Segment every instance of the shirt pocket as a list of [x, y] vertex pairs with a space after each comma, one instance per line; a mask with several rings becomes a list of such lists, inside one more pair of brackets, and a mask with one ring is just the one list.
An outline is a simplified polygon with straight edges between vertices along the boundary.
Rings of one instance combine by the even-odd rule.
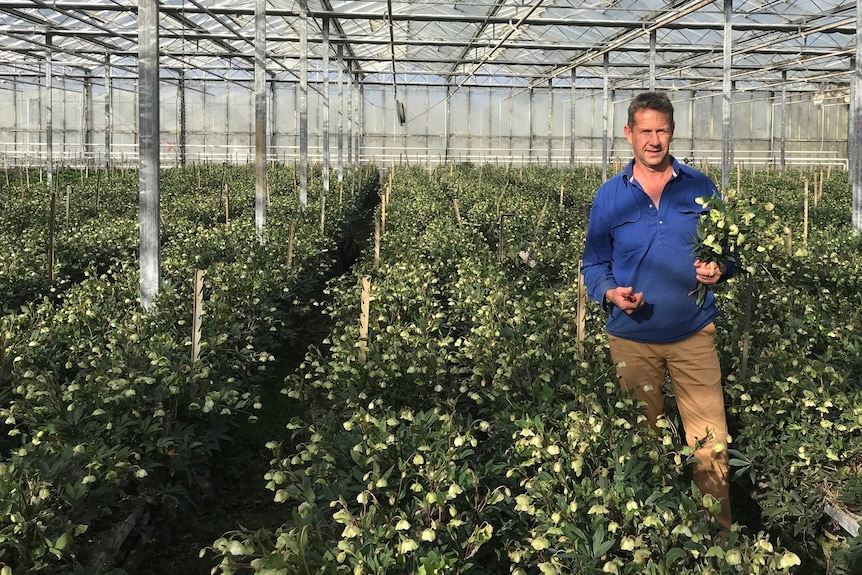
[[610, 219], [609, 225], [614, 244], [614, 251], [622, 255], [630, 254], [637, 251], [643, 250], [648, 244], [647, 230], [641, 221], [641, 215], [639, 210], [636, 209], [631, 211], [616, 215]]
[[681, 240], [687, 244], [693, 245], [697, 239], [697, 230], [701, 215], [707, 211], [701, 206], [695, 204], [692, 206], [682, 206], [677, 209], [678, 221], [675, 226], [676, 233]]

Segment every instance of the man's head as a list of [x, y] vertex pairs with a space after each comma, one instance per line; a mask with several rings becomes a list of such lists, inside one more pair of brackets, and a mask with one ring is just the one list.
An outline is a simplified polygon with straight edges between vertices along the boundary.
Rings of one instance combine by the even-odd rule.
[[632, 146], [636, 162], [640, 167], [653, 171], [662, 171], [668, 168], [670, 164], [670, 155], [669, 150], [673, 135], [674, 126], [673, 115], [673, 107], [666, 94], [655, 92], [647, 92], [639, 95], [633, 99], [628, 110], [629, 115], [628, 122], [624, 129], [627, 140]]
[[673, 106], [666, 94], [661, 92], [645, 92], [636, 96], [630, 103], [628, 110], [628, 119], [627, 124], [630, 129], [634, 126], [635, 119], [635, 115], [638, 111], [645, 110], [652, 110], [667, 114], [670, 121], [671, 132], [675, 126], [673, 115], [674, 111]]

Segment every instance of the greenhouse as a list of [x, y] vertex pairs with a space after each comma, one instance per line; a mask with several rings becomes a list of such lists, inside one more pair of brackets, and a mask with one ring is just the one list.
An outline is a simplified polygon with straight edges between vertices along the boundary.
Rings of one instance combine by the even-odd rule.
[[[605, 0], [347, 1], [95, 0], [0, 0], [0, 447], [0, 574], [372, 573], [377, 574], [862, 574], [862, 157], [862, 0]], [[660, 366], [657, 407], [627, 387], [641, 368], [621, 356], [622, 325], [632, 324], [639, 350], [678, 343], [711, 328], [722, 425], [692, 432], [695, 411], [674, 360]], [[662, 332], [684, 307], [701, 322], [680, 337]], [[685, 204], [669, 191], [685, 178], [704, 193]], [[705, 459], [714, 460], [725, 491], [710, 491]], [[638, 205], [608, 198], [632, 187]], [[692, 285], [674, 285], [681, 260]]]

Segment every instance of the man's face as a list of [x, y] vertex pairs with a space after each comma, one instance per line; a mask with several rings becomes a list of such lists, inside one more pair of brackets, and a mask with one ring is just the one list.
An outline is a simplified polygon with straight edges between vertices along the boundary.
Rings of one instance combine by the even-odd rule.
[[665, 113], [649, 109], [638, 110], [634, 115], [634, 127], [625, 126], [624, 130], [627, 140], [632, 146], [636, 162], [649, 169], [660, 169], [666, 167], [669, 162], [669, 148], [673, 133], [669, 115]]

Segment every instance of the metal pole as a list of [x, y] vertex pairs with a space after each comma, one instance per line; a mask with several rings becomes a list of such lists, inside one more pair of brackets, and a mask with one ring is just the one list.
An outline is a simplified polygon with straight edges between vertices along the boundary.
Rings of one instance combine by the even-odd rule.
[[547, 162], [547, 166], [550, 167], [552, 163], [553, 137], [553, 83], [550, 78], [548, 81], [548, 143], [547, 147], [548, 153]]
[[330, 47], [329, 43], [330, 23], [329, 18], [324, 18], [322, 31], [323, 35], [323, 111], [322, 127], [323, 163], [322, 170], [324, 194], [328, 194], [330, 187], [330, 136], [329, 132], [330, 120], [330, 110], [329, 53]]
[[139, 165], [140, 267], [141, 304], [146, 310], [150, 309], [160, 284], [160, 226], [159, 117], [158, 21], [159, 17], [158, 0], [141, 0], [139, 6], [139, 77], [138, 88], [140, 139]]
[[93, 90], [92, 85], [92, 73], [90, 69], [84, 69], [84, 81], [82, 97], [82, 120], [81, 124], [82, 134], [82, 163], [89, 167], [89, 162], [87, 158], [92, 144], [91, 140], [92, 136], [92, 114], [91, 116]]
[[656, 44], [656, 30], [651, 30], [649, 36], [649, 48], [650, 52], [649, 65], [649, 91], [655, 91], [656, 87], [656, 61], [657, 57]]
[[781, 174], [784, 175], [786, 168], [786, 152], [787, 130], [787, 75], [787, 71], [782, 71], [782, 83], [781, 106], [781, 125], [780, 148], [780, 164]]
[[859, 31], [859, 26], [862, 21], [862, 0], [857, 0], [856, 5], [857, 30], [856, 37], [856, 47], [850, 91], [848, 154], [849, 177], [852, 187], [852, 204], [853, 208], [852, 223], [855, 231], [862, 231], [862, 35]]
[[353, 135], [354, 113], [353, 82], [353, 78], [348, 68], [347, 79], [347, 96], [348, 100], [347, 123], [347, 160], [348, 164], [351, 164], [353, 160]]
[[343, 43], [337, 45], [338, 68], [337, 75], [337, 168], [339, 185], [343, 184], [344, 144], [343, 140], [344, 134], [344, 102], [343, 79]]
[[721, 185], [722, 191], [727, 190], [729, 184], [730, 172], [733, 160], [732, 155], [732, 135], [731, 131], [732, 121], [732, 88], [731, 81], [732, 59], [732, 29], [731, 25], [732, 7], [732, 0], [724, 0], [724, 35], [723, 58], [723, 86], [722, 109], [722, 164]]
[[46, 33], [45, 77], [46, 95], [45, 99], [46, 131], [46, 179], [49, 190], [52, 189], [53, 177], [53, 87], [52, 64], [52, 33]]
[[533, 125], [534, 103], [534, 95], [535, 91], [533, 87], [529, 89], [528, 112], [528, 126], [529, 130], [528, 135], [528, 163], [531, 165], [534, 151], [534, 134]]
[[608, 150], [608, 142], [609, 108], [610, 104], [609, 91], [609, 54], [607, 51], [603, 57], [603, 110], [602, 114], [603, 120], [602, 145], [602, 180], [606, 182], [607, 178]]
[[272, 155], [273, 161], [278, 162], [278, 155], [276, 145], [276, 135], [275, 118], [277, 117], [276, 112], [276, 82], [269, 82], [269, 99], [267, 119], [272, 118], [272, 120], [267, 122], [269, 142], [268, 153]]
[[695, 89], [690, 92], [689, 110], [689, 125], [691, 133], [690, 143], [691, 149], [690, 157], [693, 163], [695, 159], [696, 141], [696, 134], [694, 110], [697, 99]]
[[111, 74], [110, 55], [106, 53], [105, 58], [105, 74], [104, 78], [105, 96], [105, 165], [106, 173], [110, 173], [111, 168], [112, 138], [113, 121], [112, 114], [112, 85]]
[[357, 76], [355, 80], [356, 89], [353, 95], [356, 101], [355, 105], [356, 115], [356, 129], [354, 134], [356, 140], [354, 144], [355, 164], [358, 165], [361, 161], [361, 150], [364, 127], [364, 119], [363, 92], [363, 87]]
[[450, 152], [450, 122], [451, 108], [450, 104], [451, 100], [451, 86], [447, 84], [446, 87], [445, 106], [444, 129], [444, 162], [448, 163]]
[[305, 2], [300, 2], [300, 16], [299, 20], [300, 40], [300, 100], [299, 104], [300, 130], [300, 180], [300, 210], [303, 214], [307, 208], [308, 200], [308, 81], [308, 11]]
[[576, 107], [575, 103], [576, 93], [576, 68], [573, 67], [571, 71], [571, 103], [570, 107], [571, 111], [570, 124], [570, 153], [569, 157], [570, 165], [570, 177], [574, 177], [575, 156], [576, 150], [575, 134], [576, 124]]
[[181, 69], [180, 73], [178, 87], [180, 98], [180, 115], [179, 138], [178, 144], [180, 156], [180, 166], [185, 169], [187, 162], [187, 115], [185, 77], [185, 71]]
[[255, 0], [255, 73], [254, 77], [255, 91], [254, 99], [255, 103], [255, 227], [257, 238], [261, 244], [265, 244], [265, 236], [267, 209], [267, 143], [266, 139], [267, 131], [266, 86], [266, 0]]

